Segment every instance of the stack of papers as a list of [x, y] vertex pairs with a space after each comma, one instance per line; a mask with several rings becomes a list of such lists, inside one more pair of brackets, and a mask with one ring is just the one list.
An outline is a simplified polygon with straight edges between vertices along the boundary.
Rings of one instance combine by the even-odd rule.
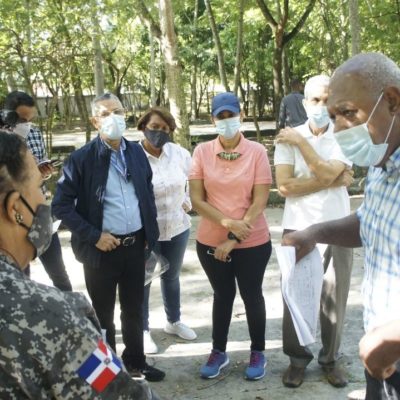
[[299, 341], [303, 347], [315, 342], [323, 278], [323, 268], [321, 256], [317, 248], [312, 251], [297, 263], [296, 262], [295, 248], [291, 246], [284, 246], [276, 245], [275, 249], [282, 276], [282, 294], [285, 301], [291, 314], [293, 322]]

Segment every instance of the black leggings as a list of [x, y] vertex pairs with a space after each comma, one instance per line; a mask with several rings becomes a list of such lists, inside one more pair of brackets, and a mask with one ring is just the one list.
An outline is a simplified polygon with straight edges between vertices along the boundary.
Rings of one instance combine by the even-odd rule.
[[271, 254], [271, 241], [262, 245], [249, 248], [233, 250], [230, 254], [232, 262], [223, 262], [206, 253], [211, 247], [197, 242], [197, 253], [201, 264], [207, 275], [214, 292], [212, 319], [213, 323], [212, 335], [213, 343], [213, 348], [224, 352], [226, 347], [234, 300], [236, 293], [236, 281], [245, 306], [246, 314], [251, 342], [251, 350], [261, 351], [265, 350], [265, 337], [266, 315], [264, 298], [262, 292], [262, 285], [264, 273]]

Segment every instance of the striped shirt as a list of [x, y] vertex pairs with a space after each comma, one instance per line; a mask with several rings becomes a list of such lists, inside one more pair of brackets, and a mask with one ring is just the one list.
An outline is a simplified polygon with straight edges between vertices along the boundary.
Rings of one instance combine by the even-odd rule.
[[400, 318], [399, 306], [400, 302], [400, 147], [390, 157], [384, 168], [370, 167], [368, 174], [364, 202], [357, 211], [357, 215], [360, 221], [360, 233], [365, 253], [365, 269], [362, 289], [364, 305], [364, 326], [367, 331], [393, 320]]

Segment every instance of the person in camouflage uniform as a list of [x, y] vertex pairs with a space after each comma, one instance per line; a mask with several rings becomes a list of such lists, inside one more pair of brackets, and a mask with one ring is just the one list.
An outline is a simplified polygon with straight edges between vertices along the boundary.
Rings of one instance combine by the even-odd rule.
[[32, 155], [28, 152], [25, 144], [18, 136], [0, 132], [0, 399], [132, 399], [145, 400], [158, 398], [143, 381], [132, 380], [122, 363], [102, 340], [98, 322], [93, 310], [83, 294], [66, 292], [29, 280], [23, 271], [31, 260], [46, 251], [51, 239], [51, 214], [40, 189], [41, 177]]

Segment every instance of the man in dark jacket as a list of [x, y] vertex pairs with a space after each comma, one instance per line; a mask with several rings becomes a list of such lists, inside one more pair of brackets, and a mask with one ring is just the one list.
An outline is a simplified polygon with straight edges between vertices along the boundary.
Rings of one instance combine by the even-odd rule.
[[143, 346], [142, 307], [144, 288], [145, 251], [150, 251], [157, 240], [159, 233], [156, 218], [156, 210], [152, 185], [152, 175], [151, 168], [142, 149], [138, 144], [128, 141], [122, 137], [125, 127], [124, 110], [118, 98], [108, 93], [94, 99], [92, 106], [92, 123], [100, 133], [94, 140], [72, 153], [63, 170], [63, 177], [59, 180], [53, 203], [53, 213], [72, 231], [71, 242], [76, 259], [83, 263], [87, 289], [102, 328], [111, 347], [116, 351], [114, 317], [116, 290], [118, 288], [121, 311], [121, 329], [125, 349], [122, 354], [122, 358], [128, 370], [134, 376], [144, 375], [148, 381], [158, 381], [164, 379], [165, 373], [150, 366], [145, 361]]
[[282, 129], [286, 127], [295, 127], [304, 124], [308, 118], [303, 104], [304, 98], [303, 94], [301, 93], [303, 86], [300, 80], [294, 79], [291, 83], [291, 93], [284, 97], [281, 102], [279, 115], [278, 128]]

